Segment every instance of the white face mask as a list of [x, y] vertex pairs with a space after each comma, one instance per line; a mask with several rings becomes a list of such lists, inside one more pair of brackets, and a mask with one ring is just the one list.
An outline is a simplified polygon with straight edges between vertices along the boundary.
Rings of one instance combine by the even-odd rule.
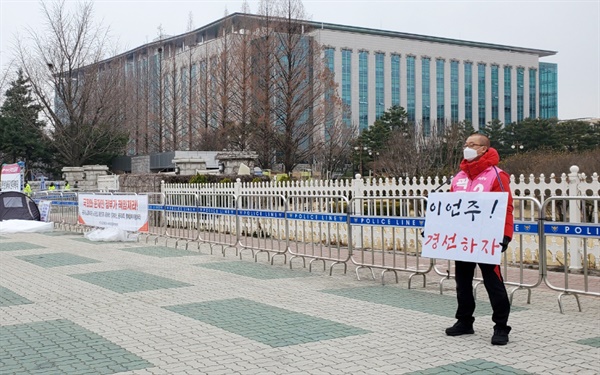
[[477, 150], [468, 147], [463, 150], [464, 158], [464, 159], [468, 161], [472, 161], [474, 159], [478, 156]]

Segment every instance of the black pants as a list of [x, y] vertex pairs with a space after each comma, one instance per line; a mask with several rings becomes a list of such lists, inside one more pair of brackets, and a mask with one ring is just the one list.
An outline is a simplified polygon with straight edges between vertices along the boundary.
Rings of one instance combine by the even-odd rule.
[[[502, 328], [506, 327], [510, 311], [510, 305], [506, 289], [503, 283], [500, 267], [501, 266], [481, 263], [479, 264], [485, 287], [489, 296], [493, 312], [492, 318], [496, 328]], [[455, 261], [455, 273], [458, 307], [455, 316], [457, 320], [471, 324], [475, 321], [473, 315], [475, 308], [475, 301], [473, 293], [473, 280], [476, 263], [459, 261]]]

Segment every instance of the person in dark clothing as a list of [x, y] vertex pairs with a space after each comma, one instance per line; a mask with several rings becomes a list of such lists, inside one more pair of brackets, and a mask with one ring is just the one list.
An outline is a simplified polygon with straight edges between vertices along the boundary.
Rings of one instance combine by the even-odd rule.
[[[497, 167], [499, 160], [499, 154], [495, 149], [490, 147], [490, 139], [483, 134], [473, 134], [467, 138], [464, 148], [464, 158], [460, 166], [461, 171], [453, 178], [451, 191], [472, 192], [508, 192], [508, 201], [502, 246], [502, 252], [506, 251], [507, 247], [513, 236], [513, 201], [511, 192], [509, 175]], [[499, 265], [478, 263], [493, 311], [492, 319], [495, 324], [494, 331], [491, 341], [492, 345], [506, 345], [509, 340], [508, 336], [511, 329], [507, 324], [510, 311], [510, 304]], [[453, 326], [446, 329], [446, 334], [450, 336], [457, 336], [465, 334], [474, 334], [473, 330], [475, 303], [473, 292], [473, 281], [476, 262], [455, 261], [455, 275], [458, 307], [455, 316], [457, 321]]]

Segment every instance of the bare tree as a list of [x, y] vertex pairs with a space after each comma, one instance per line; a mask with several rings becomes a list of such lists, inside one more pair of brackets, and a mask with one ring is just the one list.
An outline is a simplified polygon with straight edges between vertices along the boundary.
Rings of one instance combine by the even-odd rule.
[[212, 79], [212, 85], [215, 89], [213, 91], [214, 105], [213, 110], [215, 118], [215, 127], [225, 132], [232, 126], [231, 112], [233, 92], [233, 81], [234, 67], [232, 63], [233, 47], [233, 42], [234, 36], [232, 32], [233, 26], [229, 18], [223, 22], [220, 32], [220, 36], [215, 43], [214, 57], [212, 59], [212, 67], [214, 75]]
[[51, 125], [51, 137], [60, 161], [68, 165], [77, 166], [88, 163], [122, 152], [127, 139], [121, 123], [122, 113], [120, 105], [123, 84], [122, 61], [115, 59], [108, 62], [103, 61], [109, 45], [108, 32], [103, 26], [94, 24], [92, 17], [92, 4], [88, 2], [78, 4], [77, 10], [73, 13], [67, 12], [64, 1], [50, 4], [41, 3], [42, 11], [48, 26], [44, 32], [29, 31], [29, 38], [18, 38], [16, 45], [18, 61], [31, 83], [33, 91], [42, 106], [43, 110]]
[[198, 90], [196, 86], [198, 70], [198, 65], [194, 57], [194, 49], [196, 45], [195, 36], [191, 36], [186, 39], [187, 48], [185, 58], [186, 65], [181, 69], [183, 87], [182, 88], [182, 92], [184, 96], [184, 100], [183, 102], [185, 138], [183, 140], [185, 145], [184, 149], [191, 150], [193, 149], [194, 139], [198, 129], [197, 122], [197, 96]]
[[130, 144], [129, 151], [135, 155], [146, 154], [150, 151], [150, 130], [149, 117], [150, 99], [149, 68], [147, 49], [143, 54], [141, 53], [130, 60], [126, 61], [125, 73], [126, 77], [125, 86], [125, 120], [126, 128], [129, 132]]
[[16, 63], [14, 59], [11, 59], [6, 65], [2, 67], [2, 71], [0, 73], [0, 103], [4, 102], [4, 94], [10, 85], [10, 82], [14, 80], [15, 75], [15, 71], [17, 71]]
[[185, 67], [180, 67], [176, 62], [176, 57], [172, 50], [168, 65], [168, 69], [165, 73], [164, 107], [165, 115], [165, 137], [167, 142], [165, 148], [166, 151], [174, 151], [179, 149], [182, 142], [182, 138], [184, 131], [184, 127], [187, 95], [188, 91], [186, 87], [187, 81], [186, 75], [187, 73]]
[[263, 0], [260, 5], [261, 26], [254, 38], [255, 48], [253, 53], [255, 73], [254, 93], [256, 100], [254, 107], [257, 132], [256, 140], [260, 142], [259, 158], [263, 166], [271, 166], [274, 153], [284, 167], [285, 172], [291, 172], [298, 163], [312, 163], [321, 142], [326, 110], [324, 104], [327, 88], [334, 85], [333, 77], [325, 68], [321, 48], [315, 40], [310, 36], [302, 2], [298, 0]]
[[208, 43], [204, 43], [204, 45], [199, 52], [198, 71], [195, 82], [197, 91], [195, 107], [196, 106], [195, 116], [198, 123], [198, 136], [195, 140], [193, 145], [194, 149], [203, 150], [214, 150], [217, 146], [214, 142], [218, 140], [215, 134], [216, 128], [214, 108], [215, 108], [214, 87], [214, 83], [212, 79], [214, 75], [214, 68], [216, 60], [211, 57], [211, 50]]
[[186, 29], [187, 32], [191, 31], [195, 28], [194, 23], [193, 17], [193, 13], [191, 11], [188, 13], [188, 17]]
[[438, 175], [452, 174], [456, 171], [462, 157], [462, 150], [461, 146], [465, 138], [465, 124], [452, 124], [431, 133], [428, 137], [419, 131], [420, 126], [413, 126], [409, 125], [393, 131], [378, 161], [378, 165], [389, 175], [396, 177]]
[[275, 18], [274, 0], [261, 0], [259, 5], [260, 25], [256, 30], [253, 36], [253, 46], [251, 58], [253, 80], [252, 85], [253, 102], [252, 107], [252, 123], [256, 125], [252, 138], [252, 147], [257, 151], [259, 165], [264, 169], [274, 167], [276, 149], [274, 137], [274, 122], [275, 116], [273, 108], [273, 101], [275, 97], [275, 54], [276, 43], [274, 29]]
[[345, 173], [345, 166], [351, 163], [354, 143], [358, 128], [356, 125], [348, 126], [342, 117], [342, 111], [336, 111], [335, 117], [330, 117], [332, 118], [324, 123], [324, 138], [318, 143], [322, 146], [315, 150], [315, 160], [320, 167], [321, 171], [321, 176], [330, 177], [336, 172]]
[[[247, 150], [251, 147], [252, 136], [255, 130], [252, 113], [253, 95], [252, 90], [254, 77], [253, 73], [251, 56], [253, 51], [253, 31], [257, 30], [258, 24], [254, 18], [242, 18], [237, 26], [236, 34], [233, 40], [231, 59], [232, 65], [236, 67], [236, 73], [232, 77], [231, 116], [231, 123], [227, 130], [226, 136], [228, 137], [229, 145], [230, 149], [242, 151]], [[242, 9], [242, 13], [249, 13], [249, 8], [247, 2]]]

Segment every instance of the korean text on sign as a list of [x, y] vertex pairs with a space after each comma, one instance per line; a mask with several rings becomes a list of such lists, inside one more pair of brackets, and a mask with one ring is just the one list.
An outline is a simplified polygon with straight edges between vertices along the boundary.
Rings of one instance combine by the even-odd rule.
[[89, 194], [79, 194], [79, 223], [84, 224], [102, 227], [117, 227], [124, 230], [133, 231], [147, 231], [148, 225], [148, 203], [146, 195], [105, 196]]
[[431, 258], [457, 260], [481, 263], [500, 264], [501, 242], [503, 238], [506, 209], [508, 202], [508, 193], [502, 192], [485, 192], [481, 193], [467, 192], [454, 192], [452, 193], [433, 193], [428, 196], [422, 256]]

